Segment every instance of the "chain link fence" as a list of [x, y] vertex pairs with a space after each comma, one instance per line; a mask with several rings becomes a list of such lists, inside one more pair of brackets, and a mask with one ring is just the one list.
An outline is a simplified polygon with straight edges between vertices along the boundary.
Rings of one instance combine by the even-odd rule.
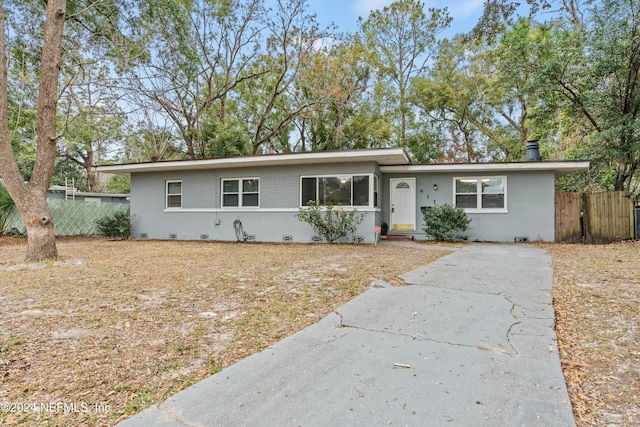
[[[96, 220], [105, 217], [109, 217], [120, 212], [129, 212], [129, 203], [102, 203], [57, 199], [47, 200], [53, 218], [55, 233], [60, 236], [87, 235], [95, 235], [99, 233], [96, 224]], [[26, 231], [24, 224], [18, 212], [14, 211], [9, 214], [4, 222], [4, 233], [24, 234]]]

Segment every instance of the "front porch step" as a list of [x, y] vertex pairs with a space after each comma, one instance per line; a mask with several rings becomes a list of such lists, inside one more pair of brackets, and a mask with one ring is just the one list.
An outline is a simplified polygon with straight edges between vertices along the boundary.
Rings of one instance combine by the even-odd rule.
[[395, 234], [393, 235], [385, 235], [381, 236], [382, 240], [397, 241], [412, 241], [414, 236], [410, 235], [403, 235]]

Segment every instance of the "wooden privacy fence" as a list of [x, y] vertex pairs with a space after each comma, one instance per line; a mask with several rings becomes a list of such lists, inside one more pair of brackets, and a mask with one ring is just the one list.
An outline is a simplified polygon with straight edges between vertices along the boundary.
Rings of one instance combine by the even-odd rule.
[[617, 192], [595, 193], [556, 193], [555, 202], [556, 208], [555, 229], [555, 238], [556, 242], [599, 244], [608, 243], [634, 238], [634, 209], [632, 200], [622, 191]]

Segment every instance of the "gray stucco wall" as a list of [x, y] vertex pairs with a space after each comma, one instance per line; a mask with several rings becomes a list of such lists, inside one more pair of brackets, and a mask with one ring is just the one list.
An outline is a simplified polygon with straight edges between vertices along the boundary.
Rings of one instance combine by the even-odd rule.
[[[416, 193], [417, 197], [416, 210], [417, 230], [413, 235], [416, 240], [426, 239], [427, 235], [423, 231], [424, 224], [422, 218], [421, 207], [454, 203], [454, 177], [507, 176], [507, 213], [468, 213], [471, 221], [469, 228], [463, 235], [469, 240], [507, 242], [514, 242], [515, 237], [525, 237], [530, 241], [555, 241], [555, 177], [553, 171], [542, 171], [538, 172], [519, 172], [480, 174], [476, 173], [470, 174], [383, 174], [382, 183], [384, 197], [382, 214], [383, 220], [388, 222], [389, 218], [389, 180], [395, 177], [416, 177]], [[438, 190], [433, 189], [434, 184], [438, 185]]]
[[[314, 175], [378, 173], [377, 164], [369, 162], [360, 164], [345, 164], [275, 167], [265, 167], [249, 169], [231, 169], [132, 174], [131, 185], [132, 236], [136, 238], [145, 236], [152, 239], [207, 240], [236, 241], [234, 222], [240, 219], [244, 232], [250, 235], [257, 241], [281, 242], [286, 235], [294, 242], [311, 242], [314, 232], [310, 226], [299, 221], [295, 216], [299, 209], [300, 200], [300, 176]], [[225, 178], [247, 178], [260, 177], [260, 191], [259, 208], [221, 208], [220, 182]], [[367, 243], [374, 242], [374, 226], [380, 223], [380, 209], [359, 209], [365, 218], [355, 234]], [[182, 180], [182, 210], [165, 210], [165, 180]]]
[[[471, 227], [464, 234], [469, 240], [513, 242], [515, 237], [524, 237], [531, 241], [554, 241], [555, 177], [552, 171], [479, 174], [427, 173], [381, 174], [376, 163], [315, 165], [171, 172], [167, 173], [138, 173], [131, 176], [131, 193], [132, 235], [137, 238], [145, 236], [152, 239], [207, 240], [236, 241], [234, 221], [241, 220], [244, 232], [263, 242], [281, 242], [286, 235], [294, 242], [311, 242], [314, 233], [310, 226], [299, 221], [295, 216], [299, 208], [300, 188], [300, 176], [313, 175], [353, 174], [376, 173], [380, 179], [380, 209], [359, 209], [365, 218], [355, 235], [363, 238], [365, 243], [374, 243], [374, 226], [389, 221], [389, 179], [396, 177], [416, 177], [416, 231], [412, 233], [417, 240], [429, 238], [423, 231], [421, 207], [454, 203], [454, 177], [507, 176], [507, 212], [495, 213], [470, 213]], [[260, 178], [260, 208], [231, 209], [221, 208], [220, 182], [225, 178]], [[166, 180], [182, 180], [182, 210], [165, 210], [165, 184]], [[435, 183], [439, 190], [432, 189]]]

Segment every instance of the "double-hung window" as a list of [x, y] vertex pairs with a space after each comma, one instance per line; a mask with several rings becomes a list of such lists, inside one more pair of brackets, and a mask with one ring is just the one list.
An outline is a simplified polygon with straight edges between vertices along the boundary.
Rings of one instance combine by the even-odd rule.
[[506, 212], [507, 208], [506, 191], [506, 177], [463, 177], [454, 179], [455, 205], [461, 207], [470, 212]]
[[174, 180], [166, 180], [166, 199], [165, 203], [166, 209], [182, 209], [182, 181]]
[[376, 175], [366, 174], [368, 175], [346, 175], [324, 176], [315, 176], [301, 177], [301, 206], [307, 206], [310, 201], [316, 201], [322, 206], [371, 206], [373, 201], [373, 206], [376, 207], [378, 202], [378, 180]]
[[238, 179], [222, 179], [222, 207], [259, 207], [259, 178], [240, 178]]

